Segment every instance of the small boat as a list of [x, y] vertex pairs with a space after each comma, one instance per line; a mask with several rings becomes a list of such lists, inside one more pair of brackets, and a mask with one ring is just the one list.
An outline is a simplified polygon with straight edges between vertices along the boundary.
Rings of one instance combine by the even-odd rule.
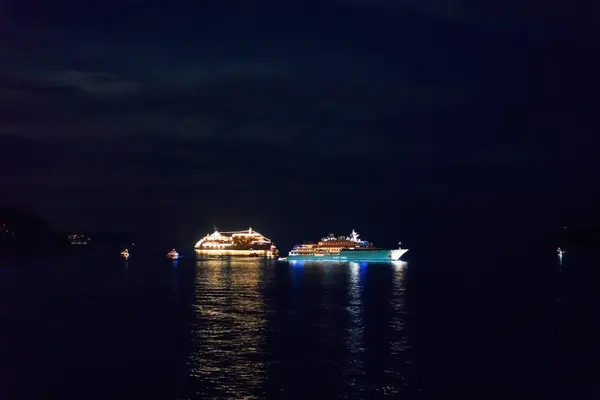
[[287, 261], [287, 257], [280, 257], [276, 260], [281, 261]]
[[130, 252], [129, 254], [128, 249], [123, 250], [120, 254], [121, 256], [127, 260], [130, 256]]
[[179, 253], [174, 249], [172, 249], [167, 255], [167, 257], [173, 260], [175, 260], [179, 258]]

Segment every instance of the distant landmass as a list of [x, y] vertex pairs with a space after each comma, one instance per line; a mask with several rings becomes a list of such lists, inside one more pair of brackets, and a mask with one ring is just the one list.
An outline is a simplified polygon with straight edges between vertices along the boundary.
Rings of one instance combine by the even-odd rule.
[[559, 247], [574, 248], [588, 248], [592, 249], [594, 248], [600, 250], [600, 226], [587, 226], [589, 227], [575, 228], [570, 228], [564, 229], [558, 236], [557, 241]]
[[44, 252], [65, 251], [70, 244], [66, 235], [54, 229], [49, 223], [33, 213], [13, 206], [0, 205], [0, 252], [7, 253], [17, 251], [24, 254], [38, 254]]
[[63, 232], [55, 228], [47, 221], [32, 212], [21, 207], [6, 205], [0, 205], [0, 254], [13, 254], [17, 253], [21, 256], [36, 255], [51, 253], [60, 253], [71, 251], [80, 250], [98, 245], [105, 245], [119, 247], [128, 246], [134, 243], [133, 235], [128, 233], [112, 232]]
[[124, 246], [130, 243], [135, 242], [134, 235], [129, 233], [117, 232], [98, 231], [88, 233], [88, 236], [91, 237], [91, 243], [98, 244], [113, 245]]

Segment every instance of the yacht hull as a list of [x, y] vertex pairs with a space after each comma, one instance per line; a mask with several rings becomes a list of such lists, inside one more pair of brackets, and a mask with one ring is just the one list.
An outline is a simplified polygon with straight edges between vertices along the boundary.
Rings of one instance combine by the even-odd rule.
[[381, 263], [397, 261], [409, 250], [407, 249], [399, 249], [395, 250], [371, 250], [367, 251], [343, 250], [338, 253], [324, 254], [308, 254], [288, 255], [287, 261], [320, 262], [335, 263], [358, 262]]

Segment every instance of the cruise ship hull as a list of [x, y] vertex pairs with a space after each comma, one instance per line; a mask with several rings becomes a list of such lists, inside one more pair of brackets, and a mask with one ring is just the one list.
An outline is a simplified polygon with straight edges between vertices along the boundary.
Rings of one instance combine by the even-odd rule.
[[272, 251], [266, 250], [234, 250], [230, 249], [226, 250], [206, 249], [195, 249], [196, 254], [201, 256], [212, 257], [263, 257], [272, 258], [276, 256]]
[[344, 250], [338, 253], [326, 254], [306, 254], [288, 255], [287, 260], [289, 262], [293, 261], [312, 262], [322, 262], [333, 263], [337, 262], [341, 263], [352, 262], [370, 262], [370, 263], [399, 261], [402, 256], [409, 250], [407, 249], [398, 249], [396, 250], [376, 250], [362, 251]]
[[275, 246], [270, 240], [259, 233], [249, 228], [248, 230], [242, 231], [221, 232], [217, 231], [209, 235], [207, 235], [196, 243], [195, 248], [197, 255], [208, 257], [261, 257], [274, 258], [278, 256], [278, 251]]

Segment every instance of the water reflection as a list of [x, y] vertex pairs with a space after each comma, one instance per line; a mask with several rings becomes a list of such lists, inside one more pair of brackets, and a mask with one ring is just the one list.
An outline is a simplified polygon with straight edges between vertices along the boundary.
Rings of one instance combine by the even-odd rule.
[[399, 395], [403, 388], [409, 388], [412, 383], [409, 379], [409, 371], [412, 361], [408, 352], [410, 348], [405, 330], [406, 318], [407, 311], [405, 305], [405, 278], [404, 273], [406, 266], [406, 262], [397, 262], [392, 264], [393, 274], [393, 292], [390, 303], [392, 310], [390, 321], [390, 326], [392, 330], [392, 340], [390, 340], [390, 346], [389, 350], [393, 361], [388, 372], [392, 381], [403, 386], [399, 387], [387, 388]]
[[[393, 295], [390, 304], [393, 311], [391, 315], [390, 326], [397, 333], [403, 333], [405, 326], [405, 308], [404, 304], [405, 300], [404, 271], [405, 263], [392, 264], [393, 270]], [[398, 339], [390, 343], [390, 350], [392, 355], [400, 356], [407, 348], [406, 336], [400, 335]]]
[[405, 332], [406, 314], [404, 299], [405, 286], [403, 264], [379, 264], [355, 263], [339, 265], [317, 264], [271, 264], [259, 260], [226, 259], [197, 261], [193, 305], [194, 316], [190, 359], [190, 398], [285, 398], [289, 399], [330, 398], [360, 399], [388, 395], [403, 395], [410, 360]]
[[[361, 378], [364, 374], [364, 316], [364, 307], [362, 297], [362, 293], [363, 289], [360, 278], [361, 272], [361, 263], [350, 263], [348, 267], [349, 277], [347, 286], [348, 296], [346, 309], [348, 316], [348, 331], [346, 344], [349, 355], [349, 363], [345, 374], [346, 390], [350, 393], [361, 389]], [[362, 269], [363, 279], [368, 264], [362, 264]]]
[[210, 398], [249, 399], [262, 397], [262, 389], [265, 376], [264, 350], [265, 326], [265, 312], [261, 291], [264, 269], [269, 267], [261, 260], [247, 260], [226, 259], [197, 261], [196, 272], [196, 284], [193, 304], [194, 314], [194, 322], [192, 328], [192, 348], [190, 358], [190, 378], [194, 381], [192, 385], [195, 392], [191, 398]]
[[406, 351], [409, 347], [405, 330], [406, 317], [405, 300], [404, 263], [385, 264], [350, 263], [348, 267], [349, 272], [347, 313], [349, 317], [347, 345], [349, 360], [345, 376], [347, 396], [351, 398], [389, 396], [398, 396], [406, 393], [405, 389], [409, 382], [406, 365], [410, 363], [410, 358]]
[[[177, 268], [172, 268], [171, 271], [171, 291], [175, 299], [179, 298], [181, 289], [180, 280], [180, 270]], [[176, 267], [177, 265], [175, 261], [173, 266]]]
[[[358, 263], [349, 263], [349, 273], [350, 277], [347, 288], [348, 292], [348, 303], [346, 309], [349, 316], [349, 332], [347, 344], [350, 353], [355, 367], [362, 367], [362, 363], [360, 360], [360, 354], [363, 350], [363, 342], [364, 320], [363, 315], [364, 311], [361, 293], [362, 291], [360, 276], [361, 265]], [[366, 270], [367, 265], [363, 265], [363, 276]]]
[[562, 266], [563, 262], [563, 253], [562, 251], [558, 253], [559, 263], [560, 266]]

